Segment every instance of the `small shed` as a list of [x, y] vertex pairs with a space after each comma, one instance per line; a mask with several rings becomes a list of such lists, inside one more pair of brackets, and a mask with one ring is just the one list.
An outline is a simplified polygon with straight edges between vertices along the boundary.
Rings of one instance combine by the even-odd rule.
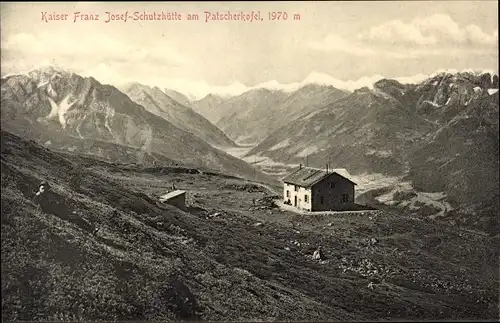
[[186, 191], [180, 190], [176, 190], [171, 192], [170, 192], [161, 196], [160, 197], [160, 202], [169, 204], [174, 206], [180, 209], [186, 209]]

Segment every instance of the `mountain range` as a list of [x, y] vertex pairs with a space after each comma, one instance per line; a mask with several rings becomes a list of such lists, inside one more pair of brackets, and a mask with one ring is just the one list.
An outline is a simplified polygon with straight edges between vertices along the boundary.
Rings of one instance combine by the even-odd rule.
[[[171, 162], [208, 168], [231, 175], [257, 178], [269, 180], [267, 176], [255, 170], [252, 166], [213, 147], [193, 134], [176, 126], [164, 118], [150, 112], [113, 86], [101, 84], [92, 77], [85, 78], [60, 68], [49, 67], [32, 71], [26, 74], [8, 76], [1, 79], [1, 109], [2, 113], [1, 124], [3, 129], [35, 141], [53, 149], [93, 155], [107, 160], [153, 164], [153, 162], [163, 164]], [[168, 97], [156, 96], [180, 110], [183, 109], [182, 105], [168, 101]], [[195, 119], [197, 115], [193, 112], [191, 116]], [[157, 101], [152, 100], [150, 107]], [[161, 105], [160, 109], [167, 108]], [[203, 118], [197, 118], [203, 122]], [[181, 125], [182, 120], [177, 122]]]
[[[195, 102], [179, 92], [133, 83], [119, 89], [53, 66], [1, 79], [2, 274], [2, 319], [29, 321], [170, 321], [187, 320], [220, 321], [363, 320], [370, 319], [489, 319], [498, 317], [498, 297], [499, 107], [498, 76], [485, 73], [442, 73], [412, 85], [385, 78], [351, 93], [313, 83], [290, 92], [259, 88], [227, 99], [213, 94]], [[353, 176], [381, 175], [380, 184], [356, 197], [377, 209], [321, 215], [300, 215], [275, 203], [280, 197], [278, 182], [247, 163], [216, 148], [220, 146], [246, 152], [235, 143], [256, 144], [244, 157], [261, 156], [285, 166], [305, 162], [314, 167], [346, 168]], [[188, 194], [182, 209], [157, 201], [171, 183]], [[40, 196], [34, 194], [44, 180], [50, 189]], [[397, 178], [387, 186], [387, 178]], [[320, 260], [315, 257], [321, 245]]]
[[320, 109], [307, 113], [275, 131], [247, 153], [247, 157], [253, 155], [270, 157], [275, 162], [292, 163], [305, 163], [306, 159], [311, 166], [322, 167], [328, 163], [336, 167], [345, 167], [355, 174], [370, 173], [379, 173], [392, 176], [401, 176], [412, 184], [414, 189], [427, 192], [444, 192], [455, 207], [478, 205], [489, 214], [497, 214], [498, 186], [498, 75], [485, 74], [465, 73], [442, 73], [417, 84], [402, 84], [397, 81], [384, 79], [375, 83], [373, 89], [363, 88]]
[[[168, 95], [157, 87], [151, 87], [137, 83], [133, 83], [122, 86], [120, 90], [136, 103], [142, 106], [152, 113], [163, 118], [178, 128], [191, 133], [210, 144], [217, 146], [235, 146], [234, 142], [229, 139], [224, 133], [205, 118], [196, 112], [191, 108], [180, 103]], [[179, 93], [175, 92], [170, 91], [170, 93]]]
[[327, 85], [309, 84], [292, 91], [257, 88], [229, 98], [211, 94], [200, 100], [194, 101], [176, 91], [132, 83], [118, 89], [58, 68], [51, 67], [2, 78], [2, 128], [6, 130], [58, 150], [97, 156], [105, 159], [130, 163], [153, 163], [190, 165], [212, 169], [231, 175], [256, 178], [269, 181], [268, 177], [248, 164], [213, 147], [234, 147], [235, 143], [255, 146], [243, 157], [261, 156], [285, 164], [307, 163], [318, 168], [328, 164], [335, 168], [346, 168], [354, 175], [377, 173], [397, 177], [417, 191], [443, 193], [453, 209], [481, 210], [489, 214], [498, 214], [498, 76], [487, 73], [460, 72], [456, 73], [441, 73], [416, 84], [403, 84], [396, 80], [384, 79], [377, 81], [372, 88], [361, 88], [351, 93]]
[[255, 144], [260, 142], [276, 129], [289, 123], [305, 113], [313, 111], [347, 95], [347, 91], [340, 90], [330, 86], [315, 84], [308, 84], [295, 91], [289, 92], [264, 88], [253, 89], [240, 95], [225, 99], [221, 97], [211, 95], [193, 103], [193, 108], [213, 122], [232, 139], [239, 143], [246, 144]]
[[164, 93], [168, 95], [168, 96], [181, 104], [185, 106], [189, 106], [192, 100], [186, 95], [175, 90], [165, 88], [164, 91]]

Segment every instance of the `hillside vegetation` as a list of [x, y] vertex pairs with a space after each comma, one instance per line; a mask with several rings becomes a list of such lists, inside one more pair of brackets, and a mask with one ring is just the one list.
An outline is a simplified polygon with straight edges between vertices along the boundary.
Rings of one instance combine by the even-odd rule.
[[[377, 211], [366, 214], [346, 214], [328, 217], [302, 216], [280, 211], [269, 202], [274, 198], [265, 185], [182, 167], [148, 168], [107, 163], [56, 152], [3, 131], [1, 139], [2, 259], [2, 319], [35, 321], [118, 320], [174, 320], [181, 319], [241, 321], [262, 320], [311, 320], [334, 321], [399, 319], [426, 320], [490, 320], [498, 318], [498, 236], [489, 236], [406, 215]], [[157, 197], [173, 184], [188, 191], [190, 208], [185, 212], [170, 206], [157, 203]], [[42, 179], [49, 181], [56, 199], [64, 206], [47, 213], [34, 202], [33, 192]], [[321, 244], [326, 260], [311, 260], [312, 253]], [[100, 229], [94, 236], [80, 220], [85, 219]]]

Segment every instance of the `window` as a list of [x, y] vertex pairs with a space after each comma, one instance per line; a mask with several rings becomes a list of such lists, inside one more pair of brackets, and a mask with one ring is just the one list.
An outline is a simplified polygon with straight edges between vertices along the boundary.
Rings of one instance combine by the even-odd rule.
[[330, 188], [335, 188], [335, 183], [330, 183]]
[[295, 185], [295, 190], [294, 188], [295, 192], [298, 192], [298, 187], [299, 186]]
[[288, 189], [286, 192], [286, 197], [290, 197], [290, 192]]
[[344, 193], [343, 195], [342, 193], [342, 202], [348, 202], [349, 198], [349, 195]]
[[323, 204], [323, 196], [320, 196], [320, 203]]
[[308, 195], [305, 195], [304, 198], [304, 202], [306, 202], [307, 204], [308, 200]]

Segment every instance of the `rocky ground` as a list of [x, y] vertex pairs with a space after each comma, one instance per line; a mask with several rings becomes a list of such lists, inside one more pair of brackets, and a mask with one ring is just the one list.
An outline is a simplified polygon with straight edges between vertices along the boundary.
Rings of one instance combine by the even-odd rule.
[[[279, 189], [230, 177], [178, 168], [143, 168], [132, 165], [125, 167], [53, 152], [30, 142], [2, 133], [2, 320], [64, 321], [87, 320], [167, 320], [186, 319], [209, 320], [313, 320], [324, 321], [367, 320], [498, 320], [498, 236], [486, 235], [444, 223], [400, 213], [381, 211], [319, 215], [302, 215], [280, 210], [273, 202]], [[60, 212], [46, 213], [33, 200], [33, 190], [42, 179], [49, 182], [58, 199], [101, 230], [94, 236], [72, 217]], [[187, 212], [157, 202], [158, 196], [171, 189], [172, 183], [179, 189], [187, 190]], [[320, 245], [325, 258], [318, 260], [311, 256]]]

